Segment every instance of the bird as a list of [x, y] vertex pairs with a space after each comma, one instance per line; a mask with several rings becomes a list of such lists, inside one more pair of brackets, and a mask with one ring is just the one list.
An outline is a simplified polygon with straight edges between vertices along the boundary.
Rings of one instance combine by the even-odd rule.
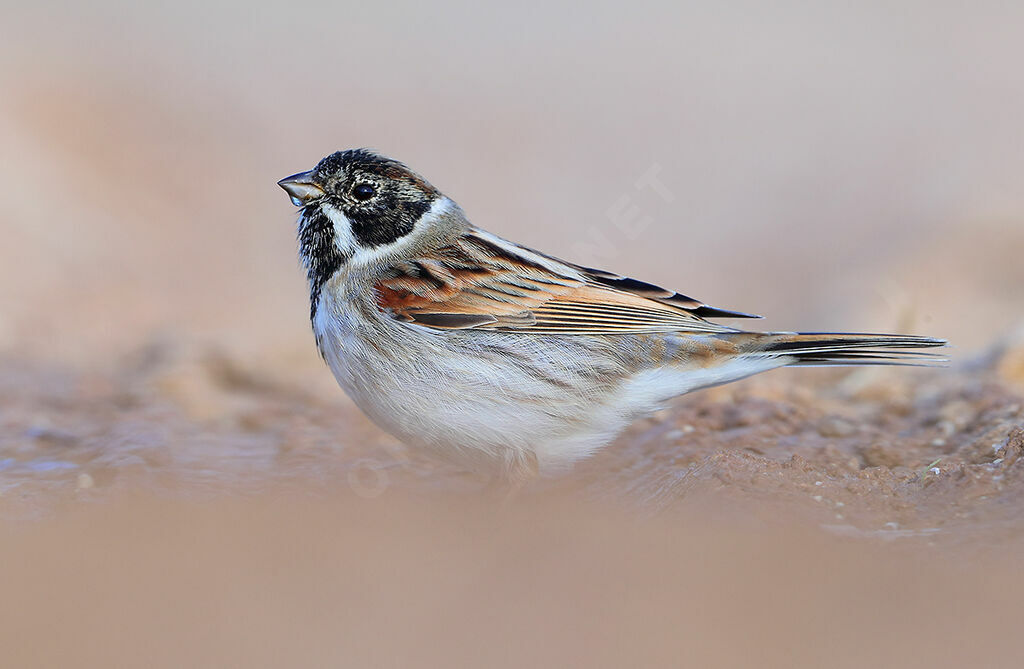
[[505, 239], [474, 225], [457, 203], [403, 163], [366, 149], [347, 149], [328, 154], [312, 169], [278, 181], [298, 209], [298, 251], [308, 279], [311, 322], [317, 348], [341, 387], [373, 422], [406, 444], [461, 467], [515, 482], [560, 474], [609, 443], [632, 422], [656, 411], [677, 396], [784, 366], [872, 365], [929, 365], [947, 362], [941, 355], [919, 350], [947, 344], [942, 338], [893, 334], [760, 332], [722, 325], [716, 321], [760, 316], [717, 308], [690, 297], [637, 279], [569, 262]]

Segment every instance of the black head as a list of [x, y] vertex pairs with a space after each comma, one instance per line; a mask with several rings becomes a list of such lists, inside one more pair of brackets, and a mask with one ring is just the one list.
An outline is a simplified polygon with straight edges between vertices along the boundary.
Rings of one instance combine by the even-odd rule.
[[302, 208], [298, 232], [300, 252], [310, 283], [313, 316], [322, 286], [345, 263], [394, 242], [411, 233], [420, 219], [442, 195], [439, 191], [403, 164], [364, 149], [353, 149], [334, 153], [321, 160], [314, 169], [285, 178], [278, 183], [290, 196], [293, 203]]
[[391, 243], [411, 232], [416, 222], [441, 194], [421, 177], [399, 162], [376, 154], [364, 149], [353, 149], [334, 153], [320, 161], [313, 170], [288, 177], [279, 183], [289, 194], [296, 205], [302, 206], [304, 216], [311, 208], [330, 209], [343, 215], [349, 224], [353, 244], [365, 248], [372, 248]]

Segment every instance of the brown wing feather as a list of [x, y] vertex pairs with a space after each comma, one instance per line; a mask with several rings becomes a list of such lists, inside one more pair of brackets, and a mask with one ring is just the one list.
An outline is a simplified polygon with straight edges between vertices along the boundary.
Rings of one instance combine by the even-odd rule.
[[651, 285], [605, 272], [575, 266], [511, 244], [475, 229], [453, 244], [416, 259], [395, 265], [376, 285], [379, 306], [399, 318], [440, 329], [462, 329], [471, 328], [539, 333], [581, 334], [586, 333], [632, 333], [665, 331], [726, 332], [734, 330], [702, 319], [700, 309], [712, 309], [703, 303]]

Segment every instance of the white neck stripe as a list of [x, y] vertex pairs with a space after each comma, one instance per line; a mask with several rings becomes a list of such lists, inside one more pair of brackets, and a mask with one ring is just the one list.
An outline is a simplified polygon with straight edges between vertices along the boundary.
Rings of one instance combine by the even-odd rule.
[[[449, 210], [451, 202], [447, 197], [441, 196], [433, 202], [429, 210], [422, 215], [415, 223], [413, 230], [408, 234], [390, 243], [371, 248], [362, 247], [352, 240], [352, 256], [349, 264], [360, 267], [376, 264], [413, 242], [428, 229], [438, 222], [443, 215]], [[352, 237], [351, 230], [348, 237]]]

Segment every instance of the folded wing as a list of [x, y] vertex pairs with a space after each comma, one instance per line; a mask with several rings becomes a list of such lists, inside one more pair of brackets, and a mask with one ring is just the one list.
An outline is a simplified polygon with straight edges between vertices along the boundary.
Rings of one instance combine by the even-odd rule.
[[575, 265], [518, 246], [476, 228], [456, 242], [426, 256], [397, 264], [376, 285], [379, 306], [400, 319], [438, 329], [479, 329], [533, 333], [574, 334], [666, 332], [677, 331], [700, 333], [734, 332], [731, 328], [707, 321], [704, 317], [753, 317], [747, 314], [716, 309], [686, 296], [619, 275]]

